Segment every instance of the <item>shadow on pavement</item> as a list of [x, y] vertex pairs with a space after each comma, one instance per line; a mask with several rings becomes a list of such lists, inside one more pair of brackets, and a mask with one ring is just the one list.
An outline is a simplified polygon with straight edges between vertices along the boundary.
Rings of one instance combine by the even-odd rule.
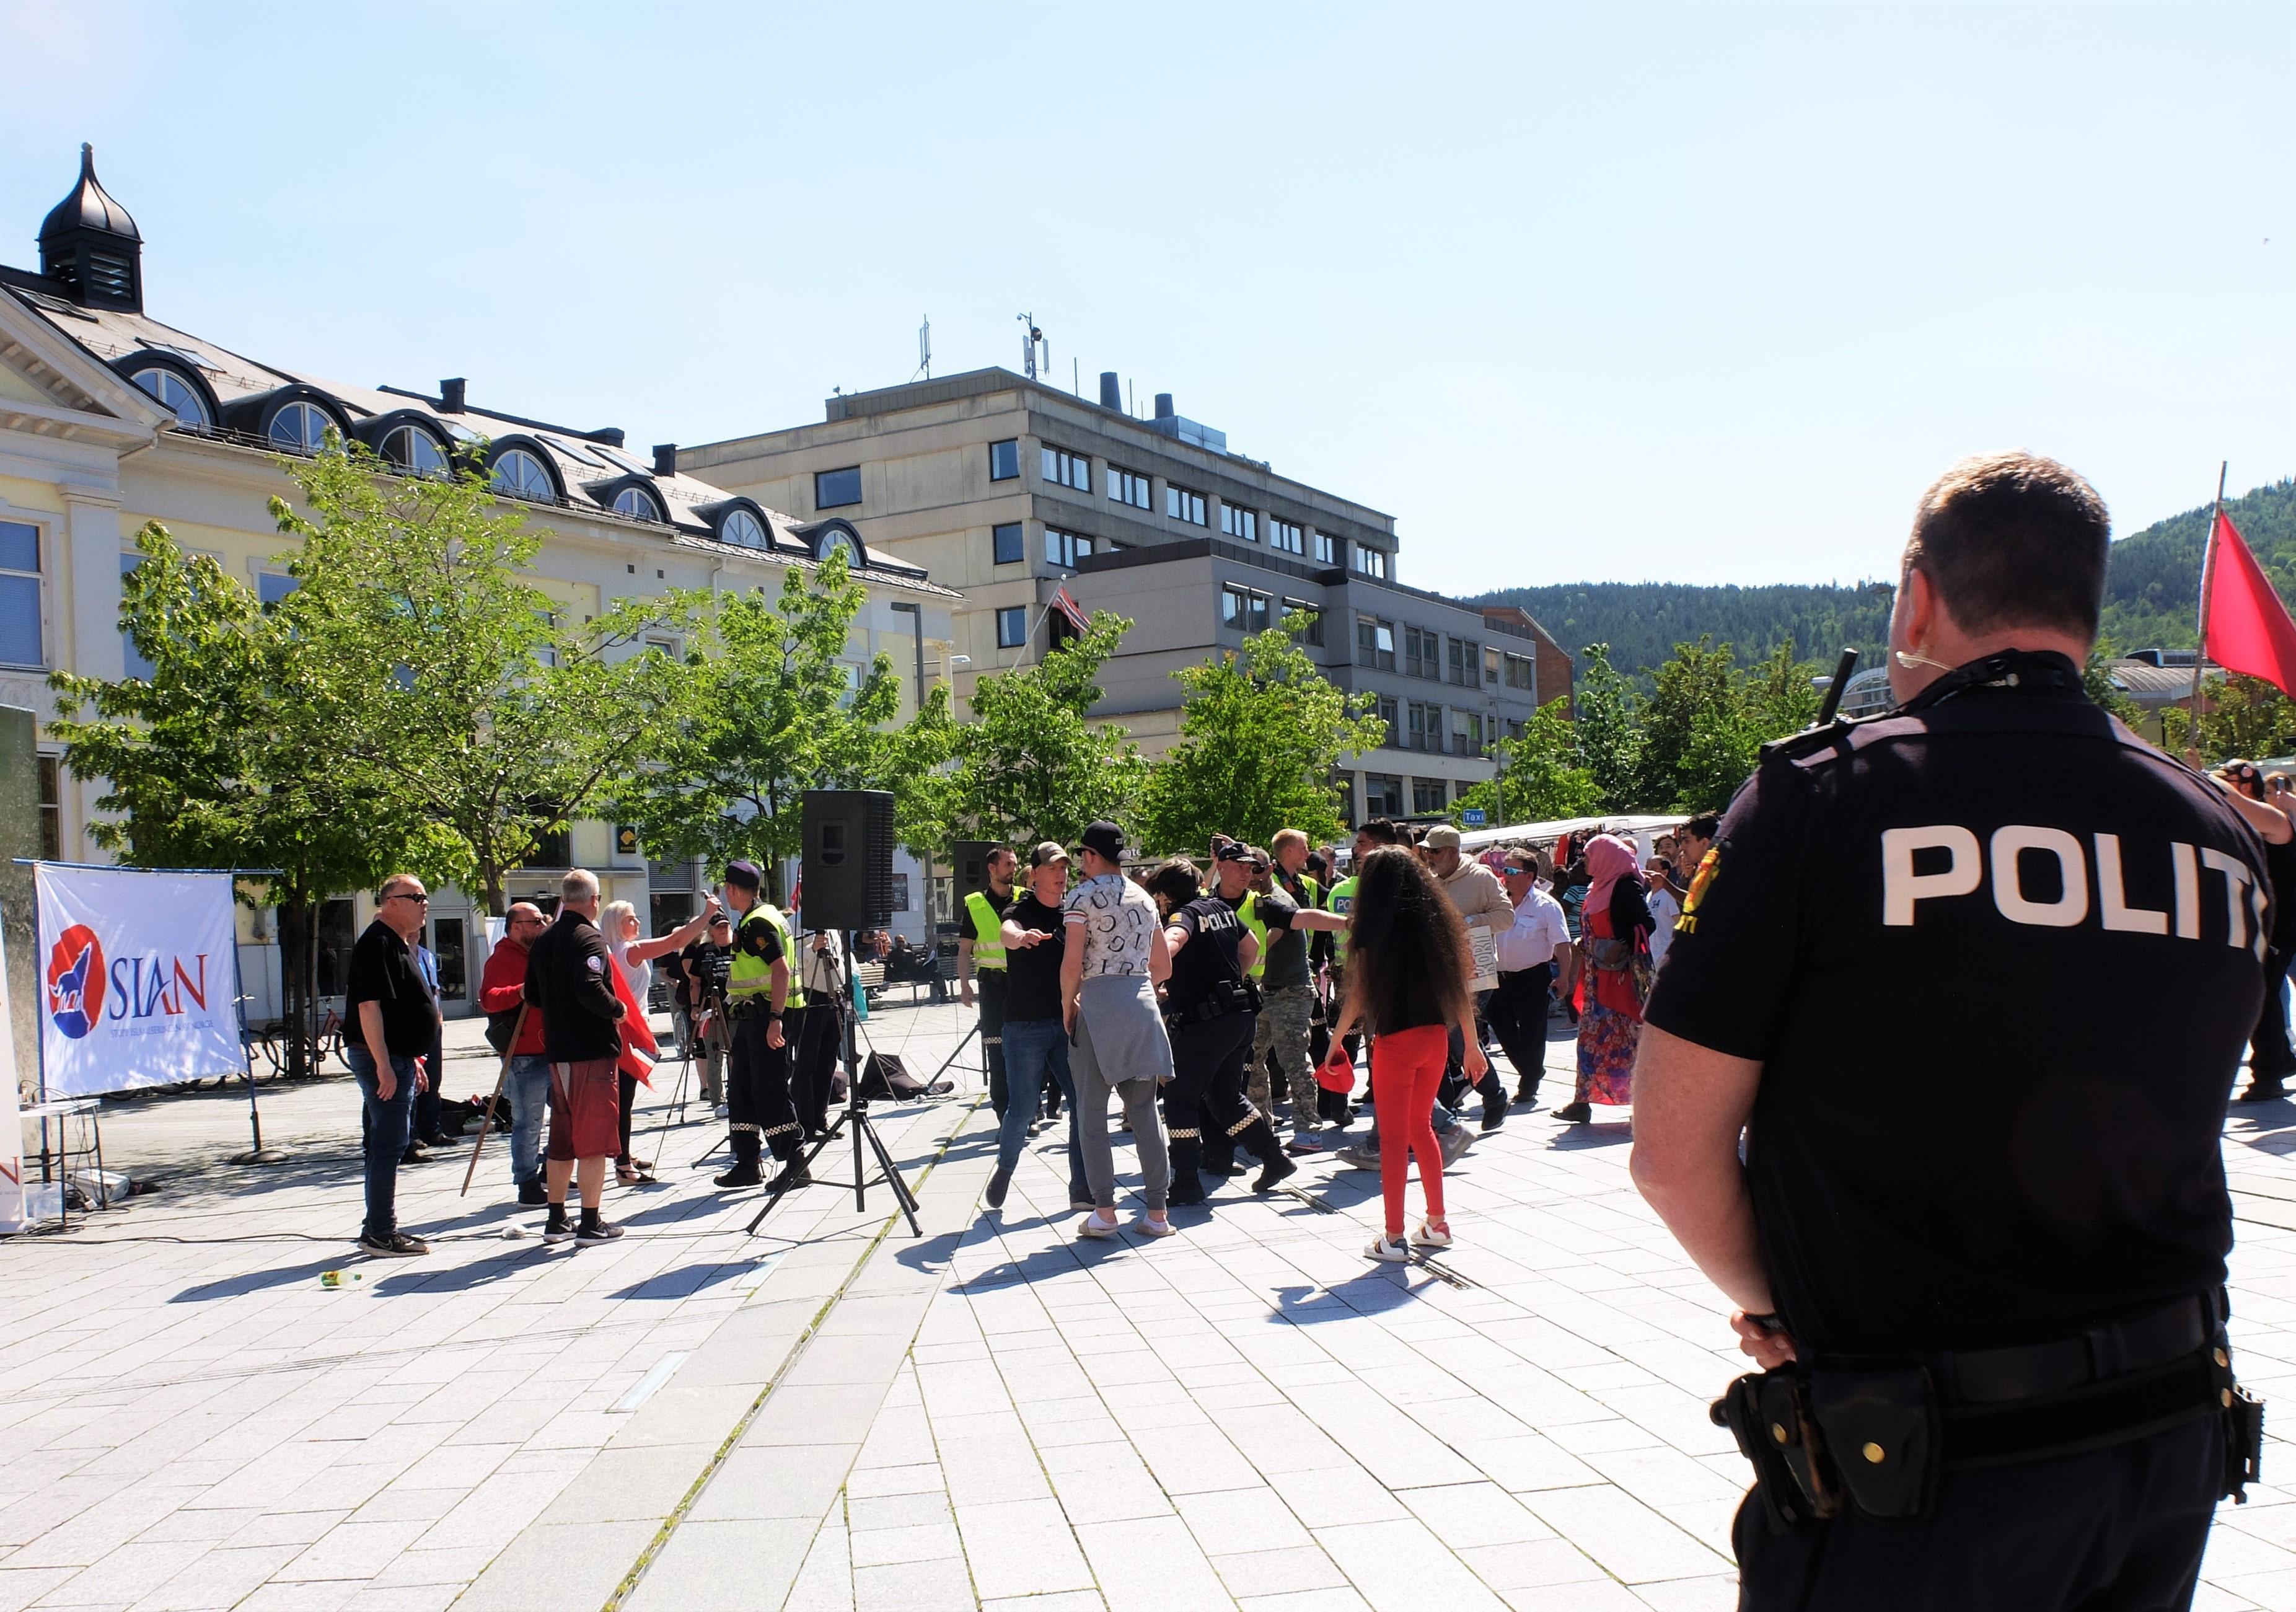
[[291, 1266], [249, 1272], [190, 1287], [175, 1295], [168, 1303], [200, 1303], [240, 1297], [261, 1291], [316, 1281], [322, 1272], [357, 1261], [355, 1250], [348, 1248], [341, 1254]]

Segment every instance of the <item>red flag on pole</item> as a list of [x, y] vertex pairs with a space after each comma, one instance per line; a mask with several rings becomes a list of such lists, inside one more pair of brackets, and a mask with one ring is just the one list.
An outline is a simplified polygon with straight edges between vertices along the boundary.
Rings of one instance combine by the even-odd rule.
[[2216, 550], [2210, 567], [2204, 650], [2207, 657], [2229, 670], [2261, 679], [2296, 697], [2296, 622], [2227, 515], [2218, 512], [2213, 537]]
[[1082, 610], [1062, 585], [1057, 588], [1051, 604], [1080, 636], [1090, 632], [1090, 623]]

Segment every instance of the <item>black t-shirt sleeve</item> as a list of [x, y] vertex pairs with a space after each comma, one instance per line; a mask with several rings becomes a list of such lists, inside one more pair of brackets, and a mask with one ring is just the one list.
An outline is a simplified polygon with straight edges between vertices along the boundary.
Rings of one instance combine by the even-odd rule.
[[1645, 1020], [1669, 1033], [1728, 1056], [1761, 1061], [1770, 1054], [1799, 964], [1803, 856], [1815, 814], [1808, 781], [1791, 761], [1767, 762], [1741, 791], [1722, 821], [1715, 844], [1693, 875], [1690, 889], [1645, 1012]]
[[778, 930], [770, 921], [744, 925], [735, 934], [734, 950], [759, 958], [768, 964], [782, 959], [784, 955]]
[[1276, 892], [1258, 896], [1255, 908], [1256, 915], [1263, 925], [1270, 931], [1289, 930], [1292, 927], [1292, 921], [1299, 906], [1287, 895]]
[[1196, 916], [1188, 907], [1184, 906], [1175, 909], [1162, 923], [1163, 928], [1177, 927], [1183, 930], [1191, 938], [1198, 932], [1198, 923]]

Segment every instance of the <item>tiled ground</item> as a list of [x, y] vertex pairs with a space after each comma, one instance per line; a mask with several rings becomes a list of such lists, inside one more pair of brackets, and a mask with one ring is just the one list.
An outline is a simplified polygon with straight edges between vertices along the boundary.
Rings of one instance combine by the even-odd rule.
[[[317, 1287], [345, 1245], [118, 1243], [125, 1234], [342, 1233], [357, 1218], [338, 1085], [280, 1098], [266, 1127], [302, 1135], [288, 1175], [215, 1174], [102, 1219], [82, 1238], [0, 1246], [0, 1420], [13, 1452], [0, 1467], [0, 1612], [13, 1607], [838, 1608], [1721, 1608], [1733, 1602], [1727, 1532], [1743, 1468], [1704, 1407], [1737, 1366], [1717, 1299], [1630, 1191], [1622, 1123], [1567, 1132], [1521, 1108], [1449, 1175], [1459, 1245], [1438, 1269], [1373, 1267], [1359, 1255], [1377, 1213], [1375, 1177], [1313, 1162], [1287, 1193], [1257, 1202], [1231, 1186], [1169, 1241], [1075, 1244], [1048, 1132], [999, 1216], [976, 1207], [992, 1150], [983, 1112], [947, 1105], [889, 1114], [887, 1136], [922, 1180], [924, 1237], [879, 1236], [887, 1206], [816, 1189], [781, 1211], [754, 1244], [684, 1163], [703, 1145], [698, 1126], [665, 1148], [667, 1187], [622, 1202], [647, 1237], [573, 1255], [498, 1240], [499, 1206], [453, 1220], [459, 1167], [419, 1176], [407, 1218], [477, 1233], [355, 1294]], [[2240, 1219], [2234, 1300], [2244, 1378], [2271, 1400], [2296, 1400], [2296, 1106], [2235, 1110], [2226, 1139]], [[2274, 1488], [2219, 1514], [2202, 1606], [2296, 1608], [2296, 1508]], [[115, 1154], [236, 1146], [244, 1109], [179, 1101], [107, 1125]], [[956, 1036], [954, 1008], [883, 1013], [871, 1026], [934, 1064]], [[2276, 1442], [2267, 1469], [2296, 1490], [2296, 1452]]]

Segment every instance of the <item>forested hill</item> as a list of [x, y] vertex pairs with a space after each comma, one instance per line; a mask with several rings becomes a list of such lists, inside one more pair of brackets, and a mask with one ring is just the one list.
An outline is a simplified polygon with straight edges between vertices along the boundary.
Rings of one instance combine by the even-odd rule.
[[[1785, 640], [1802, 659], [1828, 665], [1843, 646], [1857, 646], [1864, 653], [1863, 666], [1876, 665], [1885, 641], [1893, 587], [1885, 580], [1848, 585], [1701, 586], [1667, 583], [1584, 582], [1501, 589], [1480, 596], [1478, 602], [1514, 604], [1529, 611], [1574, 657], [1589, 643], [1611, 644], [1614, 666], [1629, 676], [1646, 671], [1671, 656], [1675, 644], [1707, 636], [1734, 646], [1741, 666], [1763, 659]], [[2115, 543], [2110, 558], [2103, 636], [2121, 652], [2147, 647], [2191, 648], [2195, 639], [2199, 566], [2209, 511], [2206, 505], [2153, 524]], [[2296, 480], [2282, 480], [2229, 500], [2226, 508], [2285, 597], [2296, 598]]]

